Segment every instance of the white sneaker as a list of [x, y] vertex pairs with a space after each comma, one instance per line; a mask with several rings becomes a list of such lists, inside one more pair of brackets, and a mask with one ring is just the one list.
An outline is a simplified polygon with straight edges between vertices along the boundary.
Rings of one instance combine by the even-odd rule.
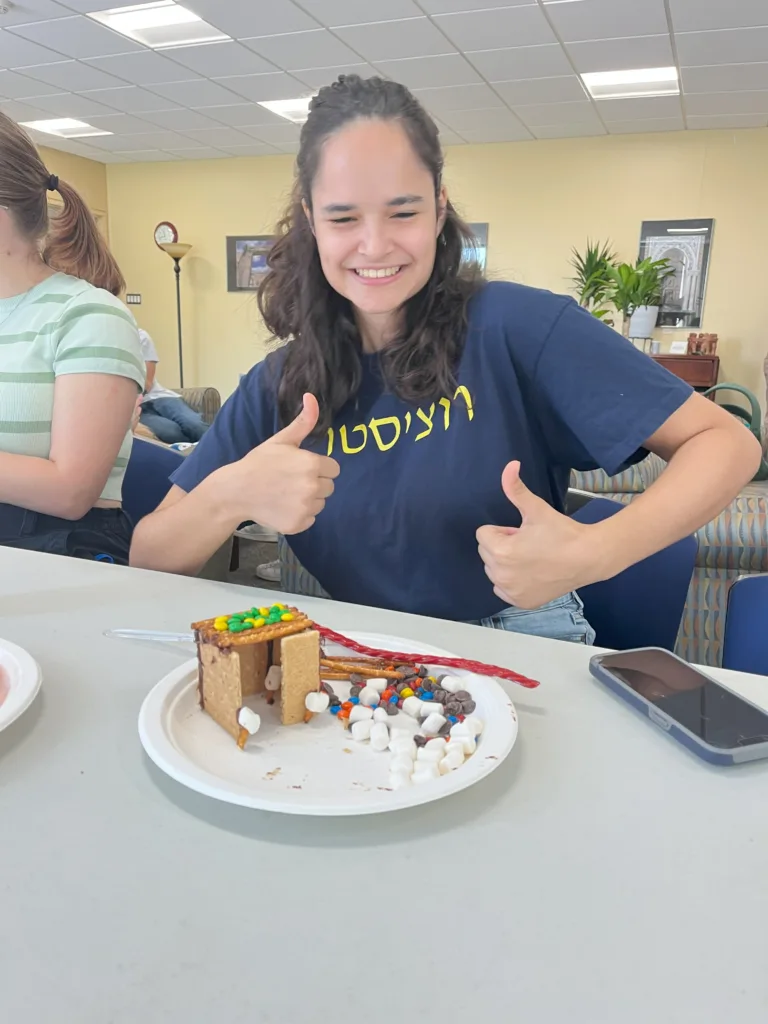
[[263, 563], [256, 568], [256, 575], [260, 578], [266, 581], [279, 583], [281, 578], [280, 562], [278, 560], [267, 563]]
[[244, 539], [261, 542], [277, 543], [278, 539], [278, 534], [274, 531], [255, 523], [243, 527], [235, 531], [235, 536]]

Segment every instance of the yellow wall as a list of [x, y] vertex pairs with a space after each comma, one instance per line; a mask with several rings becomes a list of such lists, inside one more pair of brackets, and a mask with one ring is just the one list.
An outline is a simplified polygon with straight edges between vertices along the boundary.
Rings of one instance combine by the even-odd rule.
[[[768, 252], [768, 129], [733, 132], [693, 132], [457, 147], [448, 151], [446, 182], [467, 220], [489, 222], [489, 270], [491, 275], [566, 292], [571, 246], [582, 246], [586, 238], [611, 239], [623, 259], [635, 259], [642, 219], [714, 217], [716, 222], [702, 330], [720, 334], [721, 380], [737, 380], [762, 396], [762, 361], [768, 347], [768, 297], [765, 278]], [[169, 387], [177, 383], [175, 299], [171, 260], [153, 244], [153, 228], [160, 219], [174, 222], [182, 240], [195, 246], [182, 265], [186, 384], [212, 384], [228, 395], [236, 384], [238, 375], [263, 356], [264, 333], [252, 295], [226, 292], [225, 235], [269, 233], [291, 183], [292, 157], [263, 158], [107, 166], [111, 243], [132, 291], [142, 292], [144, 303], [133, 311], [156, 341], [163, 365], [158, 375]], [[688, 332], [661, 332], [662, 348]]]
[[[106, 218], [108, 207], [106, 165], [87, 159], [56, 150], [39, 146], [39, 152], [49, 171], [59, 176], [78, 190], [93, 213], [102, 218]], [[52, 195], [52, 201], [56, 202], [56, 196]]]

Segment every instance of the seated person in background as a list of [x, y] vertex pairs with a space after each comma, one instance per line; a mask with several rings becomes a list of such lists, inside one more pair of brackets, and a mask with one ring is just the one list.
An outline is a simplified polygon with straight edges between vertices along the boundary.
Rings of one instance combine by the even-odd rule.
[[186, 442], [198, 442], [202, 437], [208, 428], [202, 417], [187, 404], [179, 394], [163, 387], [156, 379], [156, 369], [159, 358], [151, 337], [145, 330], [139, 328], [139, 337], [143, 356], [146, 366], [146, 378], [145, 395], [141, 403], [140, 422], [150, 430], [161, 441], [167, 444]]
[[[311, 101], [296, 160], [297, 180], [260, 288], [259, 303], [267, 328], [285, 344], [244, 376], [205, 437], [172, 477], [174, 485], [160, 507], [138, 524], [131, 551], [132, 565], [194, 574], [239, 524], [250, 518], [285, 535], [298, 560], [333, 599], [578, 642], [594, 640], [577, 591], [585, 585], [609, 578], [712, 520], [756, 472], [761, 446], [734, 416], [703, 398], [569, 298], [513, 283], [486, 281], [461, 259], [473, 238], [447, 197], [437, 126], [413, 95], [393, 81], [349, 75], [321, 90]], [[646, 448], [670, 463], [644, 494], [602, 523], [582, 525], [563, 513], [571, 468], [617, 470], [644, 457]]]
[[[0, 113], [0, 544], [84, 558], [105, 554], [123, 565], [127, 560], [133, 525], [121, 506], [121, 487], [132, 444], [131, 418], [145, 375], [136, 325], [130, 313], [115, 296], [124, 286], [122, 276], [83, 200], [73, 188], [48, 172], [32, 142], [18, 125]], [[48, 190], [60, 193], [64, 209], [48, 223]]]

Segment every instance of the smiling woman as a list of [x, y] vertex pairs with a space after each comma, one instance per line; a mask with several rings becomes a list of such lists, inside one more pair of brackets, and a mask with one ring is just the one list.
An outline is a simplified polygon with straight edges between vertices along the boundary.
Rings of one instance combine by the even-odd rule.
[[[133, 564], [193, 573], [242, 521], [253, 520], [288, 536], [292, 551], [328, 594], [341, 600], [584, 642], [594, 638], [574, 590], [618, 571], [707, 522], [752, 475], [760, 447], [728, 414], [709, 403], [566, 297], [503, 282], [486, 283], [462, 257], [475, 240], [448, 200], [437, 126], [408, 90], [392, 81], [343, 76], [314, 97], [302, 133], [292, 197], [271, 252], [258, 299], [267, 325], [283, 345], [245, 376], [203, 440], [174, 476], [175, 485], [161, 508], [138, 526], [131, 555]], [[671, 461], [667, 472], [633, 504], [599, 525], [578, 524], [562, 514], [570, 469], [602, 467], [610, 473], [644, 456], [646, 446]]]

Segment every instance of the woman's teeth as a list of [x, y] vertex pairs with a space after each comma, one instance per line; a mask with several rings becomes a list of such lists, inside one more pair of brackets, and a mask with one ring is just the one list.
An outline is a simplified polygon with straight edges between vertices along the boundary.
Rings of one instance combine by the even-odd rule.
[[373, 269], [356, 269], [355, 273], [359, 276], [367, 278], [381, 278], [393, 276], [402, 268], [398, 266], [396, 267]]

